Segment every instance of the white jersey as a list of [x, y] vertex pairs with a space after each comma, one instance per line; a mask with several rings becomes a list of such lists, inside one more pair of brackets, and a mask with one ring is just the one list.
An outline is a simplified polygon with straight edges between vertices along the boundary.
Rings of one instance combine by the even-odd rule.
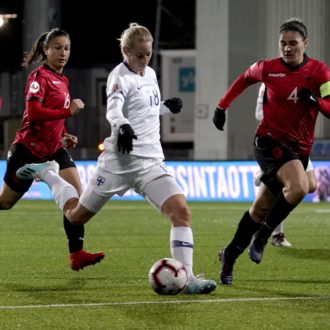
[[105, 139], [104, 144], [105, 149], [111, 152], [117, 153], [117, 140], [119, 127], [124, 124], [130, 124], [138, 140], [133, 139], [133, 149], [130, 153], [130, 155], [142, 157], [164, 159], [163, 151], [160, 141], [160, 124], [159, 115], [171, 112], [161, 101], [160, 91], [155, 71], [151, 67], [146, 67], [144, 77], [137, 74], [129, 69], [124, 61], [113, 69], [108, 78], [106, 91], [107, 95], [107, 110], [106, 117], [111, 126], [111, 136]]

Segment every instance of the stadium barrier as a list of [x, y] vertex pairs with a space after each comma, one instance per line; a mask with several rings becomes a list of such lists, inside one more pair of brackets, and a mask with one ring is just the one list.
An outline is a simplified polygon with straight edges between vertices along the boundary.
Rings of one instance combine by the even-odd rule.
[[[254, 180], [259, 170], [258, 164], [254, 161], [213, 161], [198, 162], [192, 161], [169, 161], [165, 163], [168, 171], [174, 176], [186, 195], [188, 201], [219, 202], [244, 202], [253, 201], [259, 188], [254, 185]], [[318, 180], [318, 187], [316, 192], [306, 196], [304, 200], [308, 202], [330, 201], [330, 161], [313, 161], [314, 170]], [[29, 190], [23, 197], [23, 199], [43, 199], [48, 200], [53, 198], [47, 184], [40, 182], [34, 182]], [[96, 161], [76, 161], [77, 168], [82, 182], [83, 189], [85, 188], [89, 179], [93, 173], [96, 167]], [[123, 197], [114, 196], [112, 200], [140, 200], [143, 198], [133, 191], [129, 190]], [[6, 161], [0, 161], [0, 172], [3, 178], [6, 165]]]

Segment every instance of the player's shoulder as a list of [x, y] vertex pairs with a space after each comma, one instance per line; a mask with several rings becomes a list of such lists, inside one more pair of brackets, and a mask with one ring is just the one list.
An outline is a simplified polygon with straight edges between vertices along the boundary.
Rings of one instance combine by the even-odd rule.
[[147, 66], [145, 70], [146, 75], [148, 75], [152, 77], [156, 77], [156, 73], [154, 69], [149, 66]]
[[113, 68], [109, 74], [109, 79], [115, 79], [119, 78], [120, 79], [124, 79], [131, 75], [133, 73], [125, 63], [126, 62], [121, 62], [121, 63], [117, 65]]
[[53, 78], [54, 78], [55, 75], [56, 77], [61, 79], [62, 80], [66, 80], [67, 82], [67, 78], [65, 75], [61, 74], [60, 75], [56, 73], [56, 72], [45, 65], [41, 65], [33, 70], [29, 75], [30, 80], [50, 79]]
[[261, 69], [265, 66], [268, 66], [273, 64], [275, 59], [269, 59], [265, 58], [267, 59], [260, 59], [256, 61], [252, 64], [250, 65], [249, 69], [252, 70]]
[[324, 61], [318, 60], [314, 58], [310, 57], [308, 57], [306, 63], [308, 65], [312, 67], [323, 67], [328, 68], [328, 66]]

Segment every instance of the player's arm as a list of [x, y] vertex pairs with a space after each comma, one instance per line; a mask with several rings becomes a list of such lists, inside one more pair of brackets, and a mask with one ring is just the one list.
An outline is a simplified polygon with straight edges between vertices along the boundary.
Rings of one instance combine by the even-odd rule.
[[78, 137], [74, 135], [68, 133], [66, 128], [64, 125], [62, 135], [62, 141], [63, 145], [67, 148], [75, 148], [77, 146], [78, 142]]
[[310, 106], [314, 106], [318, 108], [321, 113], [328, 118], [330, 118], [330, 81], [325, 82], [327, 83], [323, 83], [320, 87], [320, 97], [317, 96], [312, 94], [312, 93], [309, 89], [305, 88], [301, 88], [298, 94], [299, 99], [304, 102], [307, 102]]
[[321, 97], [318, 101], [319, 108], [322, 114], [326, 116], [328, 118], [330, 118], [330, 81], [328, 81], [320, 86], [320, 93]]
[[38, 100], [32, 100], [34, 99], [26, 101], [26, 106], [28, 117], [30, 121], [50, 121], [54, 120], [63, 119], [71, 116], [71, 112], [69, 108], [68, 109], [62, 108], [64, 109], [52, 109], [43, 107], [40, 101]]
[[162, 115], [166, 113], [174, 113], [172, 114], [180, 113], [182, 109], [183, 104], [181, 99], [176, 97], [172, 97], [174, 98], [165, 99], [167, 100], [161, 102], [160, 107], [160, 114]]
[[218, 130], [223, 130], [226, 119], [225, 112], [229, 107], [234, 100], [249, 86], [255, 82], [250, 82], [245, 73], [239, 76], [233, 83], [219, 102], [214, 112], [213, 121], [214, 124]]
[[75, 114], [80, 112], [84, 107], [84, 103], [80, 99], [76, 99], [72, 100], [69, 108], [54, 109], [43, 107], [41, 102], [37, 99], [32, 98], [28, 100], [27, 99], [26, 104], [27, 114], [30, 121], [51, 121], [60, 119], [64, 119], [70, 117]]
[[130, 124], [129, 120], [128, 119], [124, 117], [122, 110], [124, 104], [124, 100], [123, 97], [117, 96], [113, 96], [115, 97], [109, 97], [108, 96], [106, 117], [108, 121], [113, 127], [117, 127], [118, 128], [123, 125], [126, 124]]

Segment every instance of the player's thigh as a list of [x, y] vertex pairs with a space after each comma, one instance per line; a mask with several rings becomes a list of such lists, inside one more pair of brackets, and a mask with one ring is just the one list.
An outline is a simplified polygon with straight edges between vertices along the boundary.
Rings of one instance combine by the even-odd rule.
[[125, 177], [126, 176], [112, 174], [106, 169], [98, 166], [90, 179], [79, 200], [81, 205], [93, 213], [97, 213], [109, 199], [111, 199], [113, 195], [118, 194], [116, 195], [122, 196], [130, 188]]
[[302, 163], [299, 159], [295, 159], [287, 162], [278, 170], [277, 175], [277, 176], [284, 186], [290, 189], [292, 188], [290, 187], [298, 186], [302, 189], [306, 190], [306, 194], [308, 191], [308, 178], [305, 170]]
[[183, 197], [183, 192], [181, 188], [177, 183], [174, 178], [170, 175], [164, 175], [152, 180], [145, 185], [141, 193], [146, 200], [152, 205], [156, 208], [161, 211], [164, 203], [171, 197], [175, 195], [182, 195]]

